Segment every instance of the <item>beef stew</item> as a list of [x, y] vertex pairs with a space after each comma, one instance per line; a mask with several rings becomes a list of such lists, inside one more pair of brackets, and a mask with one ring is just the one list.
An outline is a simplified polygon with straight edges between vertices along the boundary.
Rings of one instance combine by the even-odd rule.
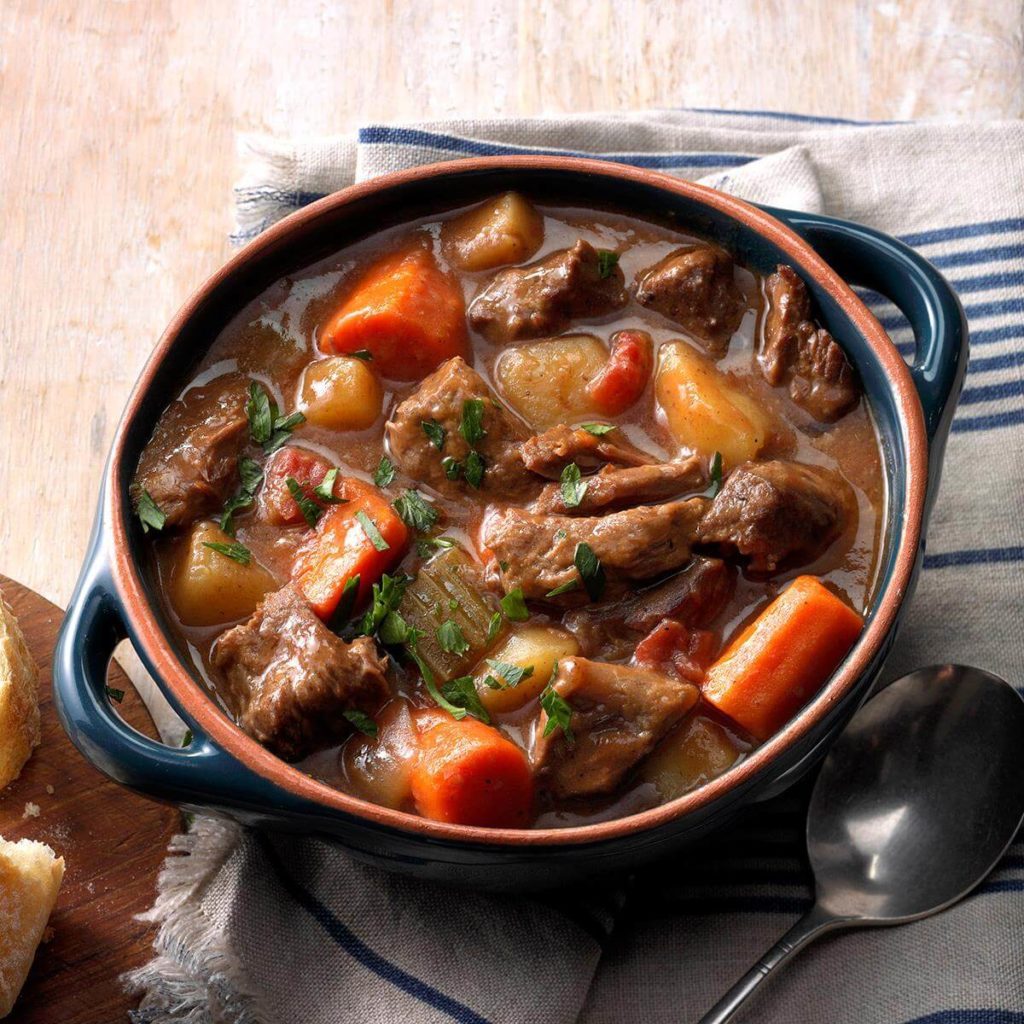
[[383, 231], [269, 287], [216, 337], [181, 395], [165, 411], [138, 464], [131, 495], [147, 539], [153, 578], [174, 637], [227, 713], [256, 741], [324, 782], [385, 806], [461, 824], [517, 827], [575, 825], [621, 816], [672, 798], [724, 772], [781, 727], [827, 680], [855, 640], [872, 599], [885, 498], [878, 438], [853, 366], [815, 317], [805, 285], [789, 266], [762, 277], [717, 247], [668, 227], [609, 211], [552, 208], [512, 192], [464, 211]]

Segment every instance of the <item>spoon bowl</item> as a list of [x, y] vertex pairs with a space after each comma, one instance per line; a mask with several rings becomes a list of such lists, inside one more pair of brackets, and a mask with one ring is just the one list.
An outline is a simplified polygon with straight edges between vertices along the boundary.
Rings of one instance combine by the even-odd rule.
[[942, 911], [974, 889], [995, 867], [1024, 821], [1024, 700], [1004, 679], [967, 666], [941, 665], [916, 671], [891, 684], [857, 712], [826, 758], [813, 790], [808, 811], [807, 840], [816, 893], [815, 905], [702, 1019], [701, 1024], [724, 1024], [772, 971], [819, 936], [837, 928], [903, 923]]

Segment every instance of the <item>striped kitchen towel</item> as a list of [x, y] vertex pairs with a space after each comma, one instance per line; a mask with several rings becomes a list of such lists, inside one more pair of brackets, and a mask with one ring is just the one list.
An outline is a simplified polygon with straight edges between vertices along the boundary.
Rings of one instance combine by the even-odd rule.
[[[627, 886], [599, 885], [586, 892], [530, 900], [461, 894], [394, 877], [352, 862], [334, 847], [309, 839], [265, 836], [200, 818], [169, 859], [152, 916], [161, 923], [155, 960], [131, 979], [143, 996], [135, 1022], [491, 1022], [498, 1024], [692, 1022], [809, 906], [810, 890], [802, 843], [806, 784], [775, 802], [749, 812], [732, 828]], [[954, 425], [919, 588], [886, 674], [891, 678], [920, 665], [949, 660], [978, 664], [1020, 684], [1024, 679], [1024, 132], [1021, 124], [864, 123], [783, 113], [690, 111], [364, 127], [353, 137], [285, 142], [245, 138], [235, 239], [243, 243], [282, 216], [351, 182], [410, 166], [471, 155], [577, 153], [700, 180], [753, 201], [850, 218], [900, 236], [945, 272], [963, 297], [972, 330], [971, 370]], [[1018, 842], [983, 888], [945, 914], [916, 924], [825, 939], [772, 982], [737, 1020], [784, 1024], [925, 1024], [1024, 1024], [1024, 845]], [[900, 314], [880, 296], [865, 297], [908, 358], [914, 340]]]

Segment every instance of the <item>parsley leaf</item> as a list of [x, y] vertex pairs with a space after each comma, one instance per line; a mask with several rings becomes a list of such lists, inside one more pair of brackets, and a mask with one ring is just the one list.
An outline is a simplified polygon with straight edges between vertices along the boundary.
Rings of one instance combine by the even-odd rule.
[[396, 610], [401, 602], [407, 587], [412, 581], [412, 577], [402, 574], [392, 576], [384, 573], [379, 583], [373, 584], [370, 603], [362, 619], [362, 633], [369, 636], [375, 633], [389, 612]]
[[703, 492], [703, 496], [710, 498], [716, 497], [722, 486], [723, 471], [722, 456], [720, 452], [716, 451], [713, 457], [710, 468], [710, 483], [707, 489]]
[[268, 440], [263, 446], [265, 453], [270, 454], [282, 447], [289, 439], [294, 428], [305, 421], [305, 416], [300, 412], [296, 412], [286, 417], [275, 417], [273, 425], [273, 432]]
[[250, 458], [243, 456], [238, 460], [238, 466], [242, 489], [246, 493], [252, 495], [256, 492], [263, 479], [263, 471], [259, 463]]
[[147, 490], [143, 489], [137, 503], [136, 513], [142, 525], [143, 532], [147, 534], [151, 528], [157, 531], [162, 530], [166, 522], [166, 515], [158, 506]]
[[355, 518], [359, 523], [367, 537], [377, 551], [384, 551], [389, 550], [390, 545], [383, 537], [375, 523], [370, 519], [364, 511], [361, 509], [355, 513]]
[[377, 724], [372, 717], [356, 709], [343, 710], [343, 715], [358, 731], [371, 738], [376, 738], [378, 732], [378, 728]]
[[469, 676], [462, 676], [451, 680], [441, 687], [441, 694], [452, 705], [464, 711], [485, 724], [490, 724], [490, 717], [479, 696], [473, 678]]
[[203, 541], [204, 546], [237, 562], [242, 565], [248, 566], [252, 560], [252, 556], [250, 550], [239, 542], [234, 542], [229, 544], [225, 544], [220, 542], [207, 542]]
[[307, 524], [313, 529], [321, 517], [323, 511], [316, 501], [306, 495], [302, 487], [295, 478], [288, 476], [286, 480], [286, 485]]
[[108, 686], [106, 688], [106, 693], [109, 699], [120, 704], [123, 700], [125, 696], [125, 692], [123, 689], [119, 689]]
[[313, 494], [319, 500], [327, 504], [342, 504], [347, 503], [346, 499], [335, 496], [334, 490], [339, 472], [338, 468], [334, 467], [327, 472], [320, 484], [313, 488]]
[[[575, 741], [571, 727], [572, 707], [553, 687], [550, 681], [540, 696], [540, 707], [548, 714], [543, 735], [546, 737], [560, 727], [567, 741], [570, 745]], [[553, 671], [557, 673], [557, 662]]]
[[461, 656], [469, 650], [470, 646], [458, 624], [451, 619], [447, 619], [436, 630], [436, 638], [441, 648], [444, 652]]
[[249, 507], [255, 502], [255, 493], [263, 479], [263, 471], [259, 464], [252, 459], [243, 456], [239, 459], [238, 464], [241, 486], [240, 490], [226, 501], [219, 520], [219, 525], [224, 532], [233, 537], [235, 533], [233, 518], [235, 512]]
[[489, 621], [487, 633], [486, 642], [489, 645], [496, 639], [500, 631], [502, 618], [500, 611], [494, 612]]
[[361, 578], [359, 573], [347, 580], [344, 586], [338, 603], [329, 623], [329, 628], [338, 633], [351, 617], [357, 599]]
[[447, 432], [443, 425], [434, 419], [420, 421], [421, 428], [432, 445], [439, 451], [443, 449], [444, 444], [447, 434]]
[[395, 468], [393, 464], [387, 456], [382, 456], [373, 477], [375, 485], [381, 488], [388, 486], [394, 480], [395, 474]]
[[465, 441], [472, 446], [480, 442], [486, 435], [486, 431], [483, 426], [484, 404], [483, 399], [466, 399], [463, 403], [460, 427], [460, 432]]
[[485, 464], [482, 456], [474, 450], [469, 452], [465, 459], [464, 474], [466, 481], [472, 486], [477, 489], [481, 487], [485, 471]]
[[616, 429], [616, 426], [612, 424], [596, 423], [586, 423], [581, 425], [582, 429], [595, 436], [602, 436]]
[[427, 532], [436, 525], [439, 514], [435, 507], [424, 500], [423, 496], [417, 490], [407, 490], [392, 504], [396, 511], [403, 521], [411, 528], [421, 532]]
[[463, 464], [450, 456], [446, 456], [442, 459], [441, 464], [446, 476], [449, 480], [457, 480], [463, 472]]
[[534, 666], [520, 666], [506, 662], [498, 661], [491, 659], [486, 659], [486, 664], [491, 668], [495, 675], [504, 680], [504, 688], [515, 688], [525, 679], [530, 678], [533, 674]]
[[417, 553], [419, 557], [425, 559], [430, 557], [436, 549], [447, 549], [456, 546], [456, 542], [451, 538], [440, 536], [442, 537], [424, 538], [420, 538], [416, 543]]
[[580, 583], [580, 578], [577, 576], [558, 586], [549, 591], [545, 595], [546, 598], [554, 598], [570, 592], [576, 589]]
[[563, 468], [560, 480], [560, 489], [563, 501], [567, 508], [575, 508], [580, 505], [587, 491], [587, 483], [582, 481], [582, 475], [579, 467], [575, 462], [571, 462]]
[[526, 621], [530, 616], [521, 588], [515, 588], [502, 597], [499, 603], [502, 611], [507, 619], [511, 621]]
[[422, 634], [420, 630], [409, 626], [407, 622], [399, 612], [393, 610], [388, 612], [378, 629], [377, 636], [383, 644], [390, 646], [398, 646], [406, 644], [415, 644]]
[[374, 360], [373, 353], [368, 349], [364, 348], [347, 353], [348, 356], [369, 362]]
[[248, 418], [251, 438], [257, 444], [263, 445], [269, 440], [273, 432], [276, 410], [268, 393], [258, 381], [252, 381], [250, 385], [249, 396], [245, 406], [245, 411]]
[[597, 250], [598, 264], [598, 274], [600, 279], [606, 279], [611, 276], [619, 260], [619, 254], [613, 251], [607, 250]]
[[600, 561], [590, 546], [586, 542], [582, 542], [577, 545], [574, 557], [574, 562], [589, 596], [592, 601], [598, 601], [602, 595], [606, 584], [606, 576]]

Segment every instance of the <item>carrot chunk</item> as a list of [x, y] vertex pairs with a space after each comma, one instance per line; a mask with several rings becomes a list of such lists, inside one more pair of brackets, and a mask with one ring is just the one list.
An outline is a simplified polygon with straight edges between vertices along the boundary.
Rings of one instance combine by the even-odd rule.
[[761, 612], [759, 616], [740, 633], [708, 671], [702, 696], [759, 740], [765, 740], [777, 731], [822, 687], [856, 640], [863, 627], [863, 618], [813, 576], [799, 576]]
[[412, 775], [412, 795], [417, 811], [423, 816], [437, 821], [484, 827], [524, 827], [531, 817], [534, 795], [533, 775], [524, 752], [494, 728], [471, 718], [459, 721], [426, 710], [417, 716], [421, 734], [420, 754]]
[[384, 497], [376, 489], [358, 480], [346, 479], [334, 488], [346, 500], [345, 504], [331, 506], [321, 517], [316, 528], [298, 552], [292, 574], [302, 592], [316, 613], [327, 621], [336, 610], [347, 583], [358, 575], [360, 583], [356, 600], [359, 604], [369, 596], [372, 585], [401, 559], [408, 545], [409, 535], [407, 527]]
[[604, 415], [612, 416], [623, 413], [641, 397], [650, 378], [653, 366], [653, 346], [651, 337], [647, 332], [635, 330], [622, 330], [613, 335], [608, 361], [600, 372], [591, 380], [587, 390], [596, 410]]
[[289, 477], [298, 483], [305, 498], [317, 501], [314, 489], [320, 485], [332, 467], [330, 462], [322, 456], [308, 450], [289, 445], [278, 450], [267, 463], [264, 474], [264, 484], [260, 494], [259, 507], [262, 518], [275, 525], [295, 525], [303, 521], [303, 515], [287, 484]]
[[342, 355], [365, 350], [371, 353], [376, 368], [383, 377], [398, 380], [422, 379], [443, 362], [454, 356], [468, 357], [468, 337], [462, 291], [454, 281], [441, 272], [429, 251], [416, 246], [385, 257], [372, 265], [358, 282], [349, 298], [322, 330], [319, 343], [321, 350], [329, 354]]

